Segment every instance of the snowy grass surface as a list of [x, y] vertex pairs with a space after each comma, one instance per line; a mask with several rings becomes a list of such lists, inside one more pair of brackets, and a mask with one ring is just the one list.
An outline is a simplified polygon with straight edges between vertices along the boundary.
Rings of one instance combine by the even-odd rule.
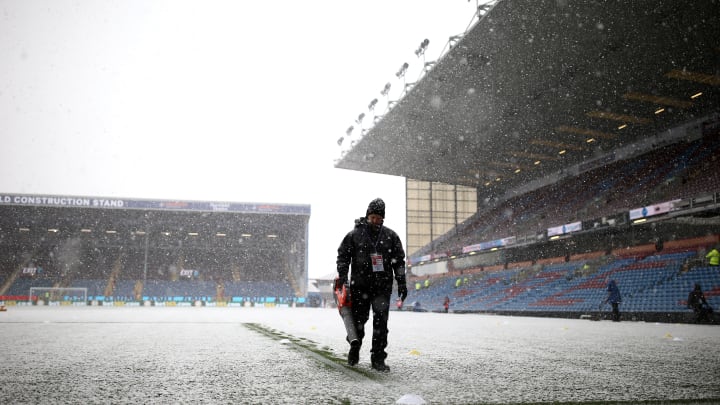
[[336, 309], [290, 308], [192, 308], [12, 307], [0, 314], [0, 328], [3, 344], [0, 348], [0, 404], [114, 403], [301, 404], [395, 404], [402, 398], [421, 398], [428, 404], [534, 403], [543, 402], [566, 403], [579, 402], [602, 403], [637, 402], [709, 403], [720, 399], [720, 326], [642, 323], [430, 313], [392, 312], [389, 325], [388, 374], [376, 373], [369, 367], [371, 320], [358, 367], [344, 366], [347, 348], [342, 323]]

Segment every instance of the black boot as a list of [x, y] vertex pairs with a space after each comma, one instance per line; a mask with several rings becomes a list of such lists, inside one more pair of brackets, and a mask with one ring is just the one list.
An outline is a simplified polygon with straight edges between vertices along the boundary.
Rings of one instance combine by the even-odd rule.
[[350, 342], [350, 349], [348, 355], [348, 360], [347, 360], [349, 365], [352, 366], [356, 365], [359, 361], [359, 353], [361, 345], [360, 341], [356, 339]]
[[382, 356], [371, 356], [371, 367], [376, 370], [382, 372], [387, 372], [391, 371], [389, 366], [385, 364], [384, 359]]

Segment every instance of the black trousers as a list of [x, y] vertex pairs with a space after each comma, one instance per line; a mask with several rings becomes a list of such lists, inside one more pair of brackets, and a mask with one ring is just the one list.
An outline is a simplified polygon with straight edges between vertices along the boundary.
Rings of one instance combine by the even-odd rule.
[[711, 321], [711, 315], [713, 311], [709, 306], [701, 305], [696, 305], [693, 309], [696, 315], [696, 322], [700, 323], [703, 322], [707, 322]]
[[373, 318], [373, 329], [371, 355], [374, 360], [384, 360], [387, 356], [385, 349], [387, 346], [387, 336], [389, 331], [387, 327], [389, 316], [390, 294], [380, 293], [376, 293], [372, 291], [352, 289], [352, 309], [354, 321], [359, 338], [361, 343], [365, 335], [364, 327], [369, 318], [370, 311], [372, 308]]
[[612, 309], [612, 313], [613, 321], [620, 321], [619, 303], [615, 302], [616, 303], [611, 303]]

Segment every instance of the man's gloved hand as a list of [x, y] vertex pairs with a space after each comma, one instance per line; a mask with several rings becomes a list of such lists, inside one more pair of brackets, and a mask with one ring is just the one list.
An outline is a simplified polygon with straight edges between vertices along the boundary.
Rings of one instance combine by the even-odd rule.
[[334, 287], [336, 290], [341, 288], [343, 285], [347, 285], [348, 283], [347, 276], [339, 276], [335, 281], [335, 285]]
[[405, 282], [398, 282], [398, 296], [400, 297], [401, 301], [405, 301], [406, 298], [408, 293], [407, 286]]

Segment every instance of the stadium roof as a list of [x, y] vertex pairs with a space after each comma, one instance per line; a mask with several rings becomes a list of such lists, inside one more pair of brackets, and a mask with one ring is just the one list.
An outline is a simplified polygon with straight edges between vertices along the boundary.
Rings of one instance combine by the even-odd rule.
[[394, 175], [415, 179], [475, 187], [493, 197], [523, 185], [598, 158], [607, 153], [645, 140], [720, 112], [720, 1], [705, 0], [689, 3], [678, 1], [530, 1], [502, 0], [489, 10], [440, 61], [335, 164], [339, 168]]

